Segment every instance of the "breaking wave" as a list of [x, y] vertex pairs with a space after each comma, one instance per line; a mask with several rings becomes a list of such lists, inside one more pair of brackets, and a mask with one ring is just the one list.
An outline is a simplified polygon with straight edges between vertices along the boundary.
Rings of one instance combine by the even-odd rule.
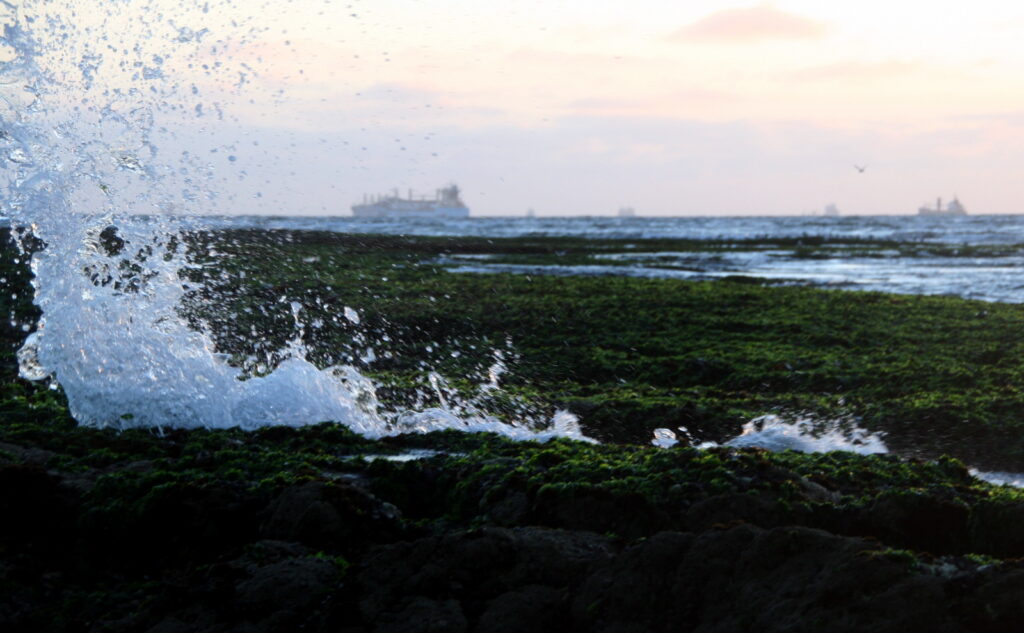
[[[267, 375], [243, 376], [217, 348], [208, 332], [190, 326], [179, 308], [190, 283], [181, 272], [200, 265], [185, 255], [180, 214], [216, 214], [225, 177], [244, 178], [244, 172], [234, 172], [234, 144], [195, 140], [230, 117], [229, 103], [249, 98], [249, 78], [260, 71], [236, 54], [261, 28], [235, 16], [245, 11], [211, 12], [210, 5], [183, 6], [172, 14], [156, 2], [58, 3], [31, 0], [16, 6], [0, 0], [0, 159], [4, 164], [0, 213], [8, 219], [33, 269], [35, 300], [43, 315], [18, 354], [23, 378], [53, 381], [65, 390], [72, 415], [80, 424], [102, 427], [253, 427], [338, 421], [367, 436], [442, 429], [488, 430], [516, 437], [582, 436], [574, 415], [559, 411], [552, 420], [502, 421], [469, 404], [440, 399], [442, 405], [418, 411], [387, 413], [380, 408], [373, 383], [352, 366], [317, 367], [308, 360], [299, 336], [289, 344], [285, 358]], [[291, 305], [297, 324], [303, 305]], [[203, 76], [202, 85], [186, 77]]]

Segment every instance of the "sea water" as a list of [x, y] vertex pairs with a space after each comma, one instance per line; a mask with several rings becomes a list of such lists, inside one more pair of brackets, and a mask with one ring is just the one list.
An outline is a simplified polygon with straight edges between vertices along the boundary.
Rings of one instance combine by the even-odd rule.
[[[240, 215], [203, 218], [210, 227], [308, 230], [436, 236], [509, 237], [576, 237], [623, 240], [623, 248], [606, 254], [585, 265], [521, 265], [489, 263], [484, 256], [468, 253], [438, 261], [454, 272], [475, 273], [503, 272], [536, 275], [614, 275], [643, 278], [669, 278], [685, 280], [714, 280], [737, 275], [761, 279], [768, 283], [800, 284], [831, 289], [890, 292], [904, 294], [947, 295], [979, 300], [1024, 303], [1024, 215], [979, 215], [940, 217], [907, 215], [830, 217], [816, 216], [763, 217], [619, 217], [597, 216], [565, 217], [473, 217], [466, 219], [358, 219], [350, 217], [346, 204], [339, 204], [335, 216], [305, 217]], [[728, 241], [784, 239], [829, 240], [850, 244], [857, 240], [881, 240], [915, 245], [913, 255], [885, 248], [850, 254], [834, 249], [808, 258], [792, 249], [768, 250], [735, 244], [729, 251], [703, 252], [631, 252], [630, 240], [673, 239], [724, 240]], [[975, 246], [995, 247], [986, 255], [962, 255], [955, 251]]]

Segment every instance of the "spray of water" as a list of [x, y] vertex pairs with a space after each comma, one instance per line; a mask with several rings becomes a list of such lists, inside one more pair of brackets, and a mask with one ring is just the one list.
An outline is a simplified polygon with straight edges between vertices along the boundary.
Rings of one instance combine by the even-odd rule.
[[[535, 423], [505, 423], [439, 396], [440, 407], [393, 415], [382, 414], [372, 383], [351, 366], [317, 367], [308, 361], [299, 336], [289, 345], [285, 357], [269, 374], [241, 377], [205, 332], [192, 328], [179, 313], [188, 284], [181, 272], [192, 266], [182, 246], [182, 213], [209, 214], [218, 211], [219, 187], [234, 160], [231, 145], [195, 146], [207, 126], [219, 126], [226, 116], [220, 102], [244, 96], [248, 78], [258, 71], [232, 55], [262, 29], [237, 17], [218, 21], [213, 16], [229, 2], [184, 6], [169, 16], [166, 4], [150, 0], [80, 3], [30, 0], [17, 6], [0, 0], [0, 158], [3, 162], [1, 214], [44, 244], [32, 254], [36, 302], [44, 314], [19, 353], [22, 377], [34, 380], [52, 379], [64, 388], [73, 417], [91, 426], [257, 427], [264, 425], [301, 425], [333, 419], [369, 436], [447, 428], [496, 431], [519, 437], [536, 437]], [[582, 438], [574, 417], [562, 412], [541, 433]], [[302, 305], [295, 304], [292, 311], [298, 325]], [[214, 164], [212, 155], [226, 157], [227, 163]], [[202, 86], [184, 77], [203, 77]]]
[[[793, 450], [810, 453], [841, 451], [865, 454], [879, 454], [889, 452], [880, 434], [870, 432], [856, 425], [852, 419], [819, 419], [812, 416], [803, 416], [795, 419], [772, 415], [764, 415], [743, 424], [742, 433], [720, 445], [739, 448], [761, 448], [773, 451]], [[679, 436], [670, 429], [661, 428], [654, 430], [652, 444], [667, 449], [679, 443]], [[712, 441], [698, 444], [699, 449], [720, 446]], [[680, 427], [679, 431], [689, 443], [693, 443], [685, 428]]]

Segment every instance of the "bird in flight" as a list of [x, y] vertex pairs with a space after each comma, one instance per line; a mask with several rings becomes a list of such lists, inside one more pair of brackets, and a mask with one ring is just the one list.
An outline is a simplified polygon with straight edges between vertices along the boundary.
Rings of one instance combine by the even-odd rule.
[[867, 167], [867, 165], [863, 166], [860, 166], [855, 164], [854, 166], [856, 170], [860, 173], [864, 173]]

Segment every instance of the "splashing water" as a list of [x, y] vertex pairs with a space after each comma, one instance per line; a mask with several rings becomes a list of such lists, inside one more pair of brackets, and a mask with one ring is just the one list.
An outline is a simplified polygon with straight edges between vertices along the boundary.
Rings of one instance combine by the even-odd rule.
[[[269, 374], [242, 379], [205, 332], [190, 328], [179, 310], [188, 286], [180, 271], [190, 267], [180, 235], [183, 226], [202, 227], [174, 217], [182, 212], [214, 214], [225, 175], [203, 155], [230, 153], [231, 145], [194, 146], [207, 130], [225, 119], [221, 104], [243, 96], [245, 77], [256, 72], [243, 60], [231, 56], [261, 29], [237, 18], [214, 20], [209, 4], [231, 7], [227, 1], [177, 9], [172, 17], [155, 1], [84, 3], [37, 0], [16, 5], [0, 0], [0, 159], [3, 163], [1, 215], [20, 228], [23, 248], [29, 250], [28, 233], [45, 245], [32, 253], [35, 301], [44, 314], [18, 354], [22, 377], [34, 380], [51, 378], [64, 388], [72, 415], [82, 424], [94, 426], [254, 427], [338, 421], [367, 436], [445, 428], [495, 431], [518, 437], [538, 437], [530, 424], [506, 424], [472, 409], [442, 401], [442, 407], [392, 416], [381, 413], [373, 383], [349, 365], [319, 368], [308, 361], [299, 337], [289, 345], [286, 358]], [[541, 434], [583, 437], [573, 415], [561, 412]], [[198, 74], [206, 78], [203, 86], [179, 78]], [[346, 307], [344, 317], [358, 325], [358, 314]], [[292, 305], [296, 322], [302, 305]]]
[[774, 451], [791, 450], [803, 452], [819, 452], [842, 451], [864, 454], [879, 454], [889, 452], [881, 435], [872, 433], [846, 420], [818, 420], [808, 417], [791, 420], [775, 415], [765, 415], [754, 419], [745, 424], [740, 435], [726, 442], [725, 445], [735, 447], [759, 447]]
[[1024, 473], [996, 471], [982, 471], [973, 468], [969, 471], [972, 476], [989, 483], [1001, 486], [1008, 486], [1016, 488], [1024, 488]]
[[[776, 415], [766, 415], [754, 419], [744, 424], [741, 434], [721, 444], [709, 441], [695, 445], [701, 449], [722, 446], [741, 448], [762, 448], [773, 452], [788, 450], [809, 453], [820, 453], [836, 451], [852, 452], [867, 455], [889, 453], [880, 433], [872, 433], [858, 426], [849, 420], [817, 420], [807, 417], [792, 421]], [[989, 471], [970, 468], [969, 472], [973, 477], [994, 485], [1024, 488], [1024, 473]], [[666, 449], [680, 444], [680, 434], [689, 446], [694, 443], [686, 427], [678, 427], [678, 433], [666, 428], [654, 429], [650, 443], [657, 447]]]
[[[864, 454], [880, 454], [889, 452], [880, 434], [872, 433], [857, 426], [848, 420], [819, 420], [808, 417], [793, 420], [774, 415], [765, 415], [754, 419], [744, 424], [741, 434], [720, 445], [741, 448], [757, 447], [773, 451], [792, 450], [811, 453], [842, 451]], [[677, 434], [669, 429], [655, 429], [652, 441], [653, 445], [668, 448], [679, 443]], [[698, 444], [699, 449], [720, 446], [714, 441]], [[689, 438], [685, 428], [680, 427], [679, 431]]]

